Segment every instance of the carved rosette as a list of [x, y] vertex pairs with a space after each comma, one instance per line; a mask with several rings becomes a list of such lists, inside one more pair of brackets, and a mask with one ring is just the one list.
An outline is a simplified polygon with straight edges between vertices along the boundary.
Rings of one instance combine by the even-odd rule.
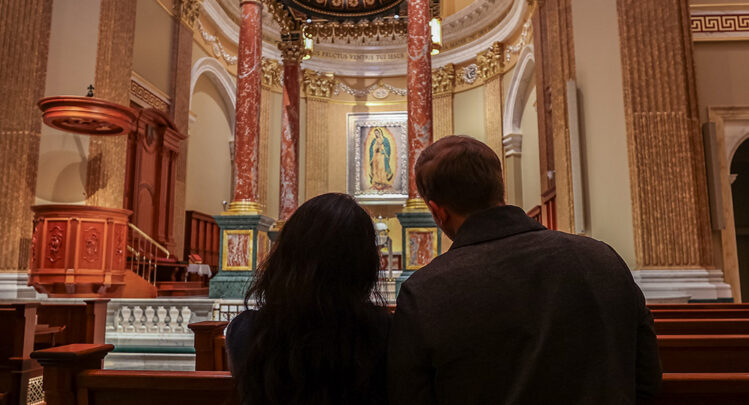
[[262, 85], [267, 88], [277, 87], [281, 87], [282, 67], [280, 63], [276, 60], [267, 58], [262, 58]]
[[504, 53], [505, 47], [503, 43], [499, 42], [495, 42], [488, 50], [478, 54], [476, 59], [478, 67], [478, 76], [485, 81], [490, 79], [502, 73], [504, 66]]
[[303, 82], [306, 95], [312, 97], [330, 98], [333, 91], [336, 85], [335, 75], [332, 73], [324, 73], [308, 70], [304, 70]]
[[175, 10], [175, 15], [178, 15], [183, 22], [190, 27], [194, 28], [196, 22], [199, 16], [200, 12], [201, 5], [203, 0], [176, 0], [174, 6]]
[[449, 94], [453, 92], [455, 85], [455, 69], [453, 64], [448, 64], [432, 71], [432, 87], [433, 95]]
[[279, 50], [281, 51], [282, 57], [284, 64], [291, 63], [299, 64], [304, 56], [304, 48], [302, 42], [297, 40], [298, 41], [281, 41], [278, 45]]

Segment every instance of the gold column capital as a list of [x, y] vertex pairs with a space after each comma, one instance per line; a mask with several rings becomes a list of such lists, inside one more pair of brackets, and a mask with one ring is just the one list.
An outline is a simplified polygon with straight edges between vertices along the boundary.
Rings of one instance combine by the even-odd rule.
[[201, 7], [203, 0], [176, 0], [174, 4], [174, 12], [181, 20], [183, 22], [192, 29], [194, 28], [195, 24], [199, 17]]
[[278, 43], [278, 48], [281, 52], [282, 58], [284, 64], [291, 63], [299, 64], [304, 56], [305, 55], [303, 43], [299, 40], [285, 40]]
[[276, 87], [281, 87], [282, 66], [278, 61], [273, 59], [267, 58], [262, 58], [261, 67], [261, 78], [262, 86], [270, 89]]
[[433, 95], [449, 94], [453, 92], [455, 85], [455, 70], [454, 65], [451, 63], [439, 68], [432, 70], [432, 89]]
[[476, 58], [478, 69], [478, 76], [485, 81], [486, 81], [502, 73], [505, 63], [504, 55], [505, 51], [505, 45], [501, 42], [496, 42], [491, 45], [489, 49], [478, 54]]
[[311, 97], [330, 98], [337, 83], [334, 73], [322, 73], [306, 69], [305, 68], [303, 75], [303, 82], [305, 94]]

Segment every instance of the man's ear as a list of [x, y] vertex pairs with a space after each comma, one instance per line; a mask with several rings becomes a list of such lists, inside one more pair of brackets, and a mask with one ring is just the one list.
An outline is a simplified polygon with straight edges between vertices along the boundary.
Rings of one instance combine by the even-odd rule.
[[449, 213], [444, 207], [439, 205], [430, 199], [427, 203], [431, 211], [437, 222], [437, 225], [441, 227], [446, 224], [449, 219]]

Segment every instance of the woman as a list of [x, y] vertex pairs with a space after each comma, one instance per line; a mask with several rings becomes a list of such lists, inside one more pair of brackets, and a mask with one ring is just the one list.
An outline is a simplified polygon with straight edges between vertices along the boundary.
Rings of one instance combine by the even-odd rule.
[[256, 277], [246, 295], [245, 304], [254, 297], [258, 310], [246, 310], [233, 320], [227, 332], [227, 346], [232, 372], [236, 379], [242, 403], [254, 405], [283, 404], [381, 404], [386, 402], [385, 373], [386, 342], [390, 321], [387, 309], [372, 302], [373, 295], [380, 305], [383, 301], [375, 289], [378, 279], [380, 262], [373, 224], [368, 214], [348, 195], [330, 193], [313, 198], [298, 208], [285, 224], [269, 257], [261, 264]]

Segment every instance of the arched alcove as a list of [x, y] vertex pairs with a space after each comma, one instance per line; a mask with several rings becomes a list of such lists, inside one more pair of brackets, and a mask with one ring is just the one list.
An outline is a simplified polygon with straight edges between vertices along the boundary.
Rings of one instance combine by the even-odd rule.
[[521, 52], [516, 66], [513, 72], [504, 106], [503, 117], [503, 141], [506, 160], [508, 198], [509, 202], [522, 207], [527, 211], [540, 204], [541, 200], [540, 191], [540, 174], [538, 143], [538, 130], [537, 117], [535, 111], [535, 63], [533, 45], [527, 45]]
[[745, 137], [743, 142], [738, 145], [733, 154], [730, 165], [731, 183], [731, 190], [733, 206], [733, 213], [735, 228], [737, 253], [742, 297], [749, 297], [749, 211], [745, 208], [749, 206], [749, 141]]
[[213, 215], [220, 213], [223, 209], [222, 202], [231, 200], [231, 183], [232, 175], [230, 143], [233, 138], [233, 132], [235, 116], [235, 85], [231, 77], [214, 58], [202, 58], [195, 63], [192, 72], [190, 109], [193, 116], [190, 121], [187, 154], [186, 200], [186, 209]]

